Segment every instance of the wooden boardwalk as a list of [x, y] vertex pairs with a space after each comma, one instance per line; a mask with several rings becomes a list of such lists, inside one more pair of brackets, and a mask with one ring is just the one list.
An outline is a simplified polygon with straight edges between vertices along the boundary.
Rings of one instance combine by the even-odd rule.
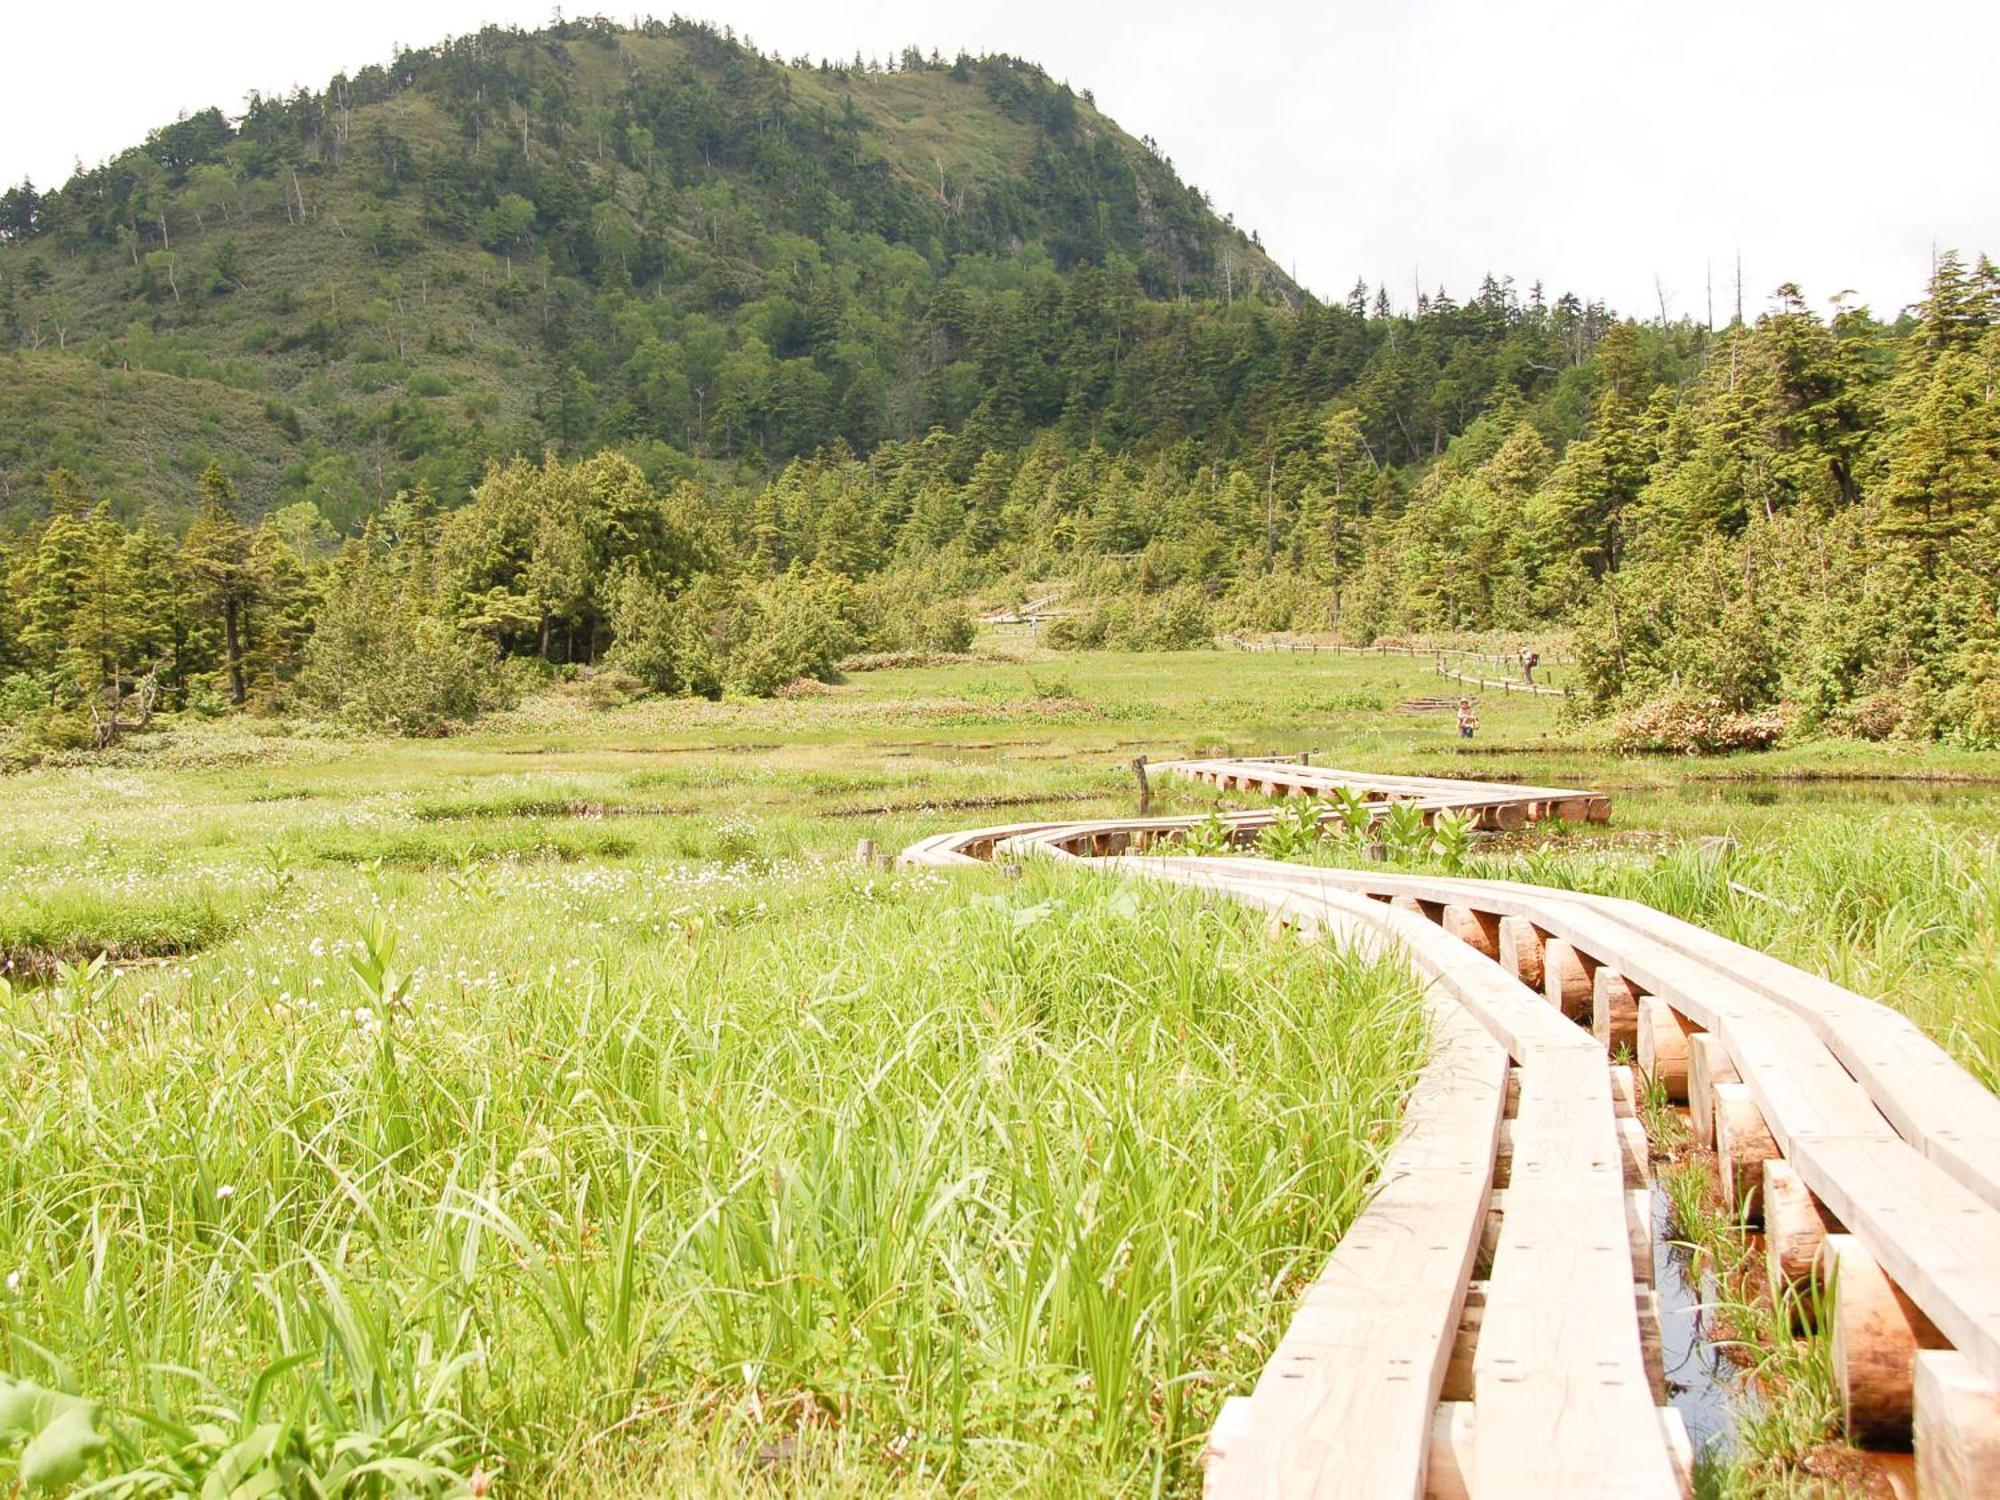
[[[1205, 1453], [1209, 1496], [1411, 1497], [1678, 1496], [1690, 1493], [1691, 1454], [1678, 1412], [1665, 1403], [1648, 1213], [1632, 1200], [1650, 1176], [1629, 1056], [1713, 1147], [1728, 1202], [1764, 1235], [1775, 1291], [1817, 1277], [1831, 1286], [1834, 1359], [1850, 1436], [1874, 1448], [1916, 1450], [1897, 1472], [1923, 1500], [2000, 1496], [2000, 1102], [1897, 1011], [1638, 903], [1518, 883], [1391, 874], [1173, 853], [1190, 817], [1006, 825], [935, 836], [905, 850], [906, 865], [942, 865], [1021, 857], [1094, 858], [1106, 872], [1209, 889], [1269, 912], [1273, 931], [1407, 958], [1424, 978], [1433, 1045], [1369, 1204], [1305, 1292], [1253, 1392], [1226, 1401]], [[1464, 812], [1489, 829], [1546, 817], [1602, 821], [1609, 803], [1585, 791], [1351, 773], [1270, 760], [1204, 760], [1152, 767], [1222, 788], [1285, 797], [1351, 789], [1375, 803]], [[1241, 839], [1273, 817], [1255, 810], [1228, 820]]]

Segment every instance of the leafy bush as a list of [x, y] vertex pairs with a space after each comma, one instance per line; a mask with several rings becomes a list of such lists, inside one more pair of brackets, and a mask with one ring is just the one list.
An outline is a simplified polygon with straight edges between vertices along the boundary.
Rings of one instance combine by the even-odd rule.
[[1769, 748], [1783, 736], [1786, 726], [1783, 714], [1776, 710], [1746, 711], [1733, 709], [1716, 697], [1671, 691], [1625, 711], [1613, 721], [1612, 736], [1615, 747], [1624, 752], [1666, 752], [1702, 755]]
[[732, 644], [725, 672], [730, 688], [753, 696], [770, 696], [796, 677], [830, 678], [839, 659], [853, 649], [857, 639], [849, 617], [853, 586], [843, 577], [817, 569], [791, 571], [753, 591], [737, 611], [731, 627]]
[[675, 596], [656, 583], [630, 575], [612, 591], [611, 622], [617, 641], [606, 659], [608, 667], [653, 691], [670, 695], [718, 697], [722, 689], [722, 675], [712, 618], [722, 587], [709, 580], [698, 580], [694, 588]]
[[494, 645], [430, 611], [422, 559], [403, 560], [385, 552], [371, 540], [352, 544], [337, 564], [321, 615], [305, 654], [299, 685], [306, 700], [361, 728], [406, 736], [435, 735], [490, 709], [509, 706], [520, 698], [520, 675], [504, 667]]
[[345, 632], [332, 620], [324, 620], [308, 650], [301, 686], [306, 698], [358, 727], [407, 736], [434, 735], [519, 699], [516, 676], [504, 669], [494, 649], [446, 620], [394, 610], [383, 619], [351, 621]]
[[1130, 651], [1175, 651], [1201, 648], [1213, 643], [1214, 630], [1203, 592], [1192, 586], [1178, 586], [1153, 596], [1132, 600], [1121, 598], [1102, 601], [1087, 613], [1062, 617], [1052, 622], [1047, 633], [1047, 644], [1056, 649], [1110, 649]]
[[51, 696], [37, 679], [25, 672], [15, 672], [0, 682], [0, 723], [13, 723], [46, 707]]
[[976, 626], [971, 614], [962, 602], [935, 605], [921, 614], [912, 633], [912, 645], [922, 651], [957, 654], [969, 651], [975, 638]]
[[1320, 842], [1322, 820], [1329, 812], [1328, 806], [1315, 798], [1287, 800], [1276, 809], [1273, 822], [1262, 829], [1258, 840], [1260, 851], [1267, 857], [1281, 861], [1309, 857]]

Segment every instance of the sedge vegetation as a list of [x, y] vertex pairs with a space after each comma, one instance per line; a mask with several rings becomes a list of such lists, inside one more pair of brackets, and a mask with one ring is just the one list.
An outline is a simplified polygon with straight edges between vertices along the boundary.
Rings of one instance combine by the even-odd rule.
[[279, 1477], [288, 1493], [451, 1494], [496, 1473], [511, 1494], [636, 1495], [770, 1479], [789, 1491], [1191, 1491], [1194, 1456], [1223, 1394], [1249, 1378], [1285, 1321], [1284, 1290], [1308, 1276], [1359, 1206], [1423, 1043], [1409, 975], [1274, 948], [1249, 915], [1126, 892], [1088, 877], [961, 881], [854, 872], [751, 855], [726, 867], [492, 862], [441, 875], [384, 869], [272, 879], [249, 932], [192, 964], [126, 973], [79, 967], [5, 997], [10, 1181], [0, 1210], [1, 1320], [13, 1375], [87, 1396], [104, 1447], [87, 1458], [114, 1494], [196, 1494], [218, 1474]]
[[[0, 942], [11, 965], [0, 1032], [7, 1173], [0, 1185], [0, 1370], [31, 1392], [40, 1432], [62, 1417], [83, 1480], [194, 1495], [218, 1472], [349, 1494], [556, 1493], [1194, 1493], [1194, 1454], [1222, 1396], [1245, 1389], [1291, 1313], [1291, 1297], [1362, 1201], [1424, 1047], [1409, 975], [1267, 940], [1254, 915], [1178, 893], [1043, 869], [916, 877], [857, 866], [852, 851], [985, 821], [1130, 812], [1130, 754], [1317, 749], [1325, 762], [1611, 780], [1619, 823], [1521, 845], [1402, 848], [1413, 861], [1629, 890], [1900, 1003], [1991, 1078], [1991, 1008], [1966, 998], [1993, 889], [1994, 813], [1974, 782], [1858, 785], [1735, 780], [1746, 761], [1611, 760], [1563, 728], [1551, 699], [1490, 700], [1477, 741], [1395, 705], [1436, 691], [1427, 661], [1391, 657], [1055, 652], [991, 636], [968, 661], [876, 670], [805, 696], [593, 702], [592, 683], [559, 684], [451, 739], [397, 739], [247, 716], [191, 717], [0, 781]], [[1940, 746], [1782, 750], [1764, 765], [1991, 777], [1992, 756]], [[1156, 811], [1201, 811], [1211, 793], [1156, 777]], [[1695, 840], [1732, 832], [1727, 877], [1783, 906], [1733, 893]], [[1293, 857], [1337, 853], [1289, 828]], [[0, 1437], [0, 1474], [27, 1448]]]

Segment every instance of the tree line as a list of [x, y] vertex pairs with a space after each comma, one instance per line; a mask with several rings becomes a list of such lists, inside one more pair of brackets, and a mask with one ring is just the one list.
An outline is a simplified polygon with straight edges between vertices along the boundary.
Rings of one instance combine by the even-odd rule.
[[402, 732], [428, 732], [509, 700], [535, 673], [577, 664], [611, 669], [642, 691], [768, 693], [863, 650], [962, 650], [971, 637], [966, 596], [1066, 578], [1077, 609], [1052, 632], [1058, 645], [1198, 647], [1223, 629], [1332, 630], [1359, 641], [1412, 632], [1575, 629], [1588, 708], [1608, 713], [1651, 707], [1656, 735], [1672, 740], [1674, 716], [1752, 715], [1782, 703], [1810, 728], [2000, 742], [2000, 273], [1944, 254], [1917, 313], [1899, 330], [1846, 306], [1823, 318], [1788, 286], [1762, 317], [1689, 346], [1689, 330], [1613, 322], [1579, 368], [1592, 397], [1579, 434], [1563, 439], [1578, 392], [1558, 382], [1532, 401], [1509, 383], [1425, 466], [1398, 464], [1358, 400], [1331, 402], [1251, 461], [1222, 461], [1189, 439], [1148, 454], [1073, 443], [1056, 429], [969, 457], [963, 434], [941, 430], [858, 454], [838, 440], [754, 486], [655, 480], [627, 453], [493, 463], [465, 505], [445, 508], [424, 488], [404, 492], [343, 542], [309, 501], [245, 522], [220, 469], [203, 476], [193, 520], [177, 538], [149, 519], [123, 525], [60, 471], [48, 479], [46, 515], [7, 542], [0, 642], [6, 712], [50, 726], [115, 723], [142, 682], [164, 708], [303, 707]]

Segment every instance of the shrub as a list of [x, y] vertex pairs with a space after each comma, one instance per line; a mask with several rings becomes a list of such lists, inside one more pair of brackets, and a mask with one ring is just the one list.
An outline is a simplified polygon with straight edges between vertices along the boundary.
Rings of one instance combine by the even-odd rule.
[[1770, 748], [1782, 735], [1786, 727], [1783, 713], [1774, 709], [1750, 711], [1732, 709], [1718, 697], [1671, 691], [1622, 712], [1612, 723], [1613, 744], [1622, 752], [1668, 752], [1701, 755]]
[[636, 675], [615, 666], [609, 666], [594, 673], [584, 682], [582, 690], [585, 700], [594, 708], [617, 708], [645, 694], [648, 688], [647, 683]]
[[0, 682], [0, 723], [13, 723], [45, 708], [50, 703], [50, 694], [37, 679], [25, 672], [15, 672]]
[[977, 628], [970, 612], [961, 601], [933, 606], [919, 615], [912, 633], [911, 644], [920, 651], [954, 654], [965, 653], [972, 646]]
[[1199, 589], [1184, 585], [1135, 601], [1119, 598], [1099, 602], [1089, 613], [1055, 619], [1047, 630], [1046, 643], [1054, 649], [1113, 649], [1129, 651], [1169, 651], [1195, 649], [1211, 645], [1214, 633], [1207, 602]]
[[1953, 665], [1958, 669], [1957, 681], [1936, 695], [1934, 721], [1938, 737], [1970, 749], [2000, 749], [2000, 654], [1990, 650], [1971, 650], [1961, 653]]
[[607, 666], [654, 692], [675, 695], [717, 697], [722, 689], [722, 674], [710, 616], [720, 587], [705, 578], [677, 596], [670, 595], [659, 584], [629, 576], [612, 592], [611, 623], [617, 642], [606, 658]]
[[299, 687], [307, 700], [362, 728], [409, 736], [437, 734], [484, 711], [517, 702], [520, 688], [516, 676], [503, 668], [495, 647], [442, 618], [422, 613], [402, 598], [396, 581], [378, 560], [356, 559], [331, 591], [306, 654]]
[[827, 678], [833, 675], [836, 663], [855, 646], [855, 632], [846, 612], [852, 601], [852, 585], [843, 577], [816, 569], [789, 572], [755, 590], [737, 611], [731, 630], [733, 645], [727, 661], [726, 678], [731, 689], [755, 696], [771, 696], [781, 687], [799, 677]]

